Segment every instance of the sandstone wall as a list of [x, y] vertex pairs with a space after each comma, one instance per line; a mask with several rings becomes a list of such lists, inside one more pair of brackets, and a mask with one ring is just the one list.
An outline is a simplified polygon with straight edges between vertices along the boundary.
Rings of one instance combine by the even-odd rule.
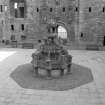
[[[74, 41], [75, 39], [75, 0], [62, 0], [60, 3], [60, 7], [59, 5], [56, 11], [55, 1], [53, 0], [46, 0], [46, 4], [43, 3], [43, 0], [26, 0], [26, 17], [22, 19], [18, 18], [14, 18], [14, 17], [11, 12], [12, 8], [11, 7], [10, 1], [8, 0], [6, 3], [7, 7], [8, 5], [8, 10], [5, 14], [5, 30], [4, 35], [6, 38], [6, 39], [10, 40], [11, 35], [15, 35], [17, 40], [20, 40], [21, 35], [25, 35], [30, 39], [34, 38], [35, 39], [39, 39], [46, 35], [47, 33], [46, 26], [47, 25], [40, 22], [43, 21], [44, 17], [42, 20], [40, 15], [42, 15], [42, 17], [46, 16], [48, 21], [52, 18], [55, 18], [55, 15], [57, 15], [57, 21], [59, 25], [62, 25], [67, 29], [68, 33], [68, 38], [70, 41]], [[21, 24], [24, 24], [25, 29], [23, 32], [21, 29]], [[11, 25], [14, 25], [14, 31], [11, 30]], [[63, 7], [65, 8], [65, 12], [62, 12]], [[50, 12], [50, 8], [52, 8], [52, 12]], [[46, 8], [46, 10], [42, 9], [45, 8]], [[37, 13], [37, 9], [38, 7], [38, 11]]]
[[[5, 15], [4, 11], [5, 7], [4, 9], [5, 1], [4, 0], [0, 0], [0, 38], [1, 40], [4, 34], [5, 21]], [[1, 6], [2, 6], [2, 7], [1, 8]]]
[[[57, 0], [60, 1], [60, 5], [56, 8], [55, 0], [30, 0], [26, 0], [26, 17], [22, 19], [23, 18], [14, 18], [11, 14], [10, 12], [11, 8], [9, 0], [0, 0], [0, 5], [8, 6], [7, 7], [7, 11], [0, 12], [0, 38], [10, 40], [11, 35], [15, 35], [16, 36], [16, 40], [20, 41], [21, 39], [21, 35], [25, 35], [27, 38], [28, 39], [32, 39], [37, 40], [47, 35], [46, 24], [46, 18], [47, 16], [47, 20], [57, 17], [56, 19], [58, 24], [63, 26], [67, 29], [68, 35], [68, 40], [70, 43], [73, 42], [80, 42], [77, 44], [81, 44], [81, 43], [85, 45], [88, 44], [92, 44], [103, 45], [103, 42], [105, 34], [105, 28], [104, 30], [105, 24], [105, 9], [103, 12], [103, 7], [105, 8], [105, 2], [104, 0]], [[21, 26], [23, 23], [24, 25], [24, 31], [22, 31]], [[11, 30], [11, 25], [14, 25], [14, 31]], [[65, 8], [65, 12], [62, 11], [63, 7]], [[47, 1], [46, 2], [45, 5], [43, 1]], [[52, 7], [52, 12], [50, 12], [50, 10]], [[90, 7], [90, 11], [89, 9]]]
[[[80, 23], [79, 30], [80, 39], [81, 41], [87, 43], [87, 44], [91, 43], [90, 44], [92, 43], [95, 44], [93, 43], [98, 44], [102, 44], [103, 42], [103, 36], [105, 36], [105, 28], [104, 30], [105, 24], [105, 12], [103, 12], [103, 7], [105, 7], [105, 1], [103, 0], [80, 0], [80, 12], [79, 19]], [[81, 31], [84, 34], [82, 35], [81, 36]], [[89, 12], [89, 8], [91, 9]]]

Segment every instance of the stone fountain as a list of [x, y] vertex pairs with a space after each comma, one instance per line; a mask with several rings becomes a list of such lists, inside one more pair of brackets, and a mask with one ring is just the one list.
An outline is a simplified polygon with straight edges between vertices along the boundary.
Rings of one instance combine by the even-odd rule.
[[60, 77], [70, 73], [71, 72], [72, 56], [67, 53], [69, 52], [65, 49], [63, 47], [59, 42], [59, 41], [56, 34], [52, 33], [44, 39], [40, 46], [35, 53], [32, 54], [32, 62], [31, 62], [33, 66], [35, 75], [38, 76], [50, 78]]
[[[51, 26], [51, 32], [49, 28], [49, 32], [48, 36], [44, 39], [39, 41], [40, 42], [39, 47], [32, 55], [32, 59], [31, 63], [33, 64], [28, 63], [30, 64], [19, 65], [11, 74], [11, 76], [21, 87], [30, 89], [49, 90], [59, 91], [63, 91], [75, 88], [93, 81], [93, 77], [90, 69], [83, 66], [72, 63], [72, 57], [65, 48], [61, 45], [57, 36], [57, 31], [56, 33], [52, 33], [54, 29], [53, 30], [54, 26], [53, 24], [53, 29]], [[72, 75], [68, 75], [71, 74], [71, 70], [72, 71]], [[51, 25], [52, 27], [52, 24]]]

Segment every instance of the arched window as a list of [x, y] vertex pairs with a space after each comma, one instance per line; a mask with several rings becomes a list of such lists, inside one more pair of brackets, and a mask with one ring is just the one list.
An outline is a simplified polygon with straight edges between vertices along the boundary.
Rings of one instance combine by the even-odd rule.
[[25, 0], [10, 0], [10, 11], [11, 15], [15, 17], [16, 18], [25, 18], [26, 14], [26, 4]]

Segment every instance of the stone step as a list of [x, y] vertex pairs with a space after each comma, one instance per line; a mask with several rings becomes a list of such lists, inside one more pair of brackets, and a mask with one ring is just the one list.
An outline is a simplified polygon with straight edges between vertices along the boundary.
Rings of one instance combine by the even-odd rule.
[[87, 45], [86, 48], [88, 50], [99, 50], [99, 46], [97, 45]]
[[29, 48], [33, 49], [34, 48], [34, 44], [32, 43], [26, 43], [28, 42], [22, 44], [22, 48]]
[[66, 47], [67, 49], [74, 50], [85, 50], [86, 48], [86, 46], [85, 45], [81, 45], [74, 43], [70, 44], [69, 43]]

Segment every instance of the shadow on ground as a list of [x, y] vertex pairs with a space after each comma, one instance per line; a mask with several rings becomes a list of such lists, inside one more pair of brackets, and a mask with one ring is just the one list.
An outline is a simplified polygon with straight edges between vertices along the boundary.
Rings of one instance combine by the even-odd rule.
[[18, 67], [10, 74], [11, 78], [23, 88], [33, 89], [44, 90], [50, 90], [59, 91], [63, 91], [75, 88], [93, 81], [93, 78], [92, 73], [90, 69], [76, 64], [72, 64], [71, 68], [72, 74], [66, 75], [60, 78], [56, 79], [51, 79], [51, 80], [35, 77], [34, 73], [33, 72], [33, 68], [31, 64], [26, 64], [18, 66]]

